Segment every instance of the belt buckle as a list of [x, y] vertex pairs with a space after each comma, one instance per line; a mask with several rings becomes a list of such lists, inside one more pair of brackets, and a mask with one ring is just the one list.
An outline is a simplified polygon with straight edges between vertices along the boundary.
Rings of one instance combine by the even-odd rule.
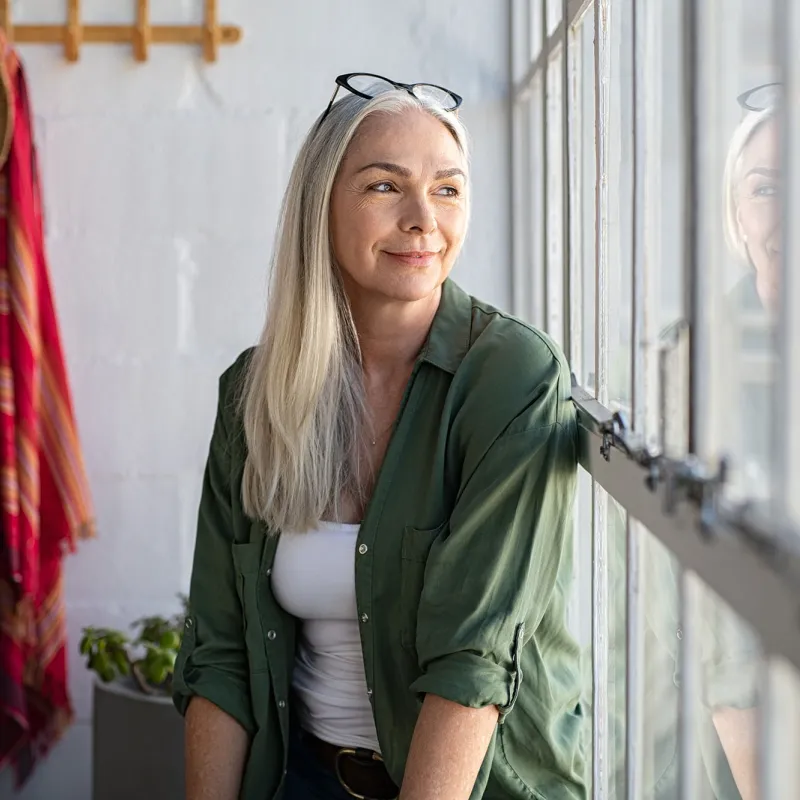
[[[353, 748], [341, 748], [336, 752], [335, 765], [335, 774], [341, 786], [349, 795], [357, 800], [370, 800], [370, 798], [357, 793], [351, 789], [342, 776], [340, 766], [340, 761], [343, 756], [359, 756], [359, 751]], [[369, 752], [371, 760], [383, 762], [382, 757], [373, 751], [368, 751], [362, 750], [361, 753]]]

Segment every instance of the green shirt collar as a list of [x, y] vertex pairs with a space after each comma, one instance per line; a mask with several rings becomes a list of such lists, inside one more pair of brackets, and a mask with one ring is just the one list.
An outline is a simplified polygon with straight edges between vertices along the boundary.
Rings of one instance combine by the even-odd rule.
[[421, 360], [430, 363], [454, 375], [469, 349], [472, 324], [472, 298], [452, 280], [448, 278], [443, 282], [441, 299], [426, 343], [420, 355]]

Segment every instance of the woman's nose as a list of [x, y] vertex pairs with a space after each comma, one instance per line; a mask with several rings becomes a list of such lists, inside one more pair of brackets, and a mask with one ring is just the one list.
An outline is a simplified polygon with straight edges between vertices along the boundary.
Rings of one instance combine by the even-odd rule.
[[404, 230], [409, 231], [415, 231], [424, 234], [432, 233], [437, 227], [437, 222], [435, 214], [430, 204], [426, 198], [410, 198], [407, 207], [404, 211], [404, 215], [401, 224]]

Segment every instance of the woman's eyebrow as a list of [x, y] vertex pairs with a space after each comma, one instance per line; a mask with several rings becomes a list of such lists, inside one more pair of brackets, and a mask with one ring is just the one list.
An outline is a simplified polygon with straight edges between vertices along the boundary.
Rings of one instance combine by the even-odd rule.
[[757, 167], [752, 169], [747, 173], [746, 177], [749, 177], [751, 175], [761, 175], [766, 177], [775, 178], [779, 178], [781, 174], [779, 170]]
[[466, 175], [464, 171], [457, 167], [451, 167], [453, 168], [444, 169], [437, 172], [435, 176], [435, 180], [439, 180], [457, 176], [461, 176], [462, 178], [466, 179]]
[[401, 166], [390, 162], [373, 162], [358, 169], [356, 174], [372, 169], [378, 169], [405, 177], [411, 177], [412, 173], [410, 169]]
[[[412, 177], [412, 171], [407, 168], [391, 162], [384, 162], [372, 162], [358, 169], [356, 174], [372, 169], [378, 169], [395, 174], [402, 177], [408, 178]], [[460, 167], [452, 167], [437, 171], [434, 177], [435, 181], [458, 176], [466, 179], [466, 174]]]

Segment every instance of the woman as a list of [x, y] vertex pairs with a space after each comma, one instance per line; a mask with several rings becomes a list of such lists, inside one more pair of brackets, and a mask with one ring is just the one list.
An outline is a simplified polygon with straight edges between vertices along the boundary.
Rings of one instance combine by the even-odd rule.
[[237, 798], [442, 798], [584, 798], [579, 654], [564, 625], [571, 568], [571, 509], [576, 468], [576, 427], [565, 360], [546, 336], [468, 295], [448, 278], [466, 235], [470, 197], [466, 132], [454, 112], [461, 99], [445, 90], [349, 76], [336, 79], [350, 93], [323, 114], [300, 149], [286, 194], [279, 230], [267, 322], [261, 342], [224, 373], [201, 504], [187, 625], [174, 679], [176, 705], [186, 714], [188, 798]]
[[[769, 322], [779, 313], [781, 260], [781, 194], [782, 175], [779, 141], [780, 117], [780, 87], [775, 83], [753, 88], [738, 98], [747, 113], [734, 132], [727, 153], [723, 185], [726, 237], [729, 247], [748, 272], [736, 286], [728, 299], [726, 322], [735, 341], [734, 354], [737, 360], [759, 356], [769, 363], [774, 346]], [[716, 796], [726, 800], [758, 798], [758, 727], [759, 677], [763, 662], [759, 645], [752, 631], [723, 604], [709, 599], [706, 626], [714, 634], [706, 640], [711, 650], [705, 674], [705, 697], [725, 759], [717, 757]], [[746, 471], [749, 493], [757, 493], [766, 485], [774, 460], [771, 428], [771, 385], [758, 377], [758, 370], [743, 370], [734, 392], [739, 396], [742, 441], [737, 456]]]
[[[753, 284], [761, 305], [770, 312], [778, 311], [781, 258], [780, 151], [778, 139], [779, 128], [776, 105], [762, 107], [748, 107], [750, 111], [737, 128], [729, 146], [724, 175], [725, 229], [729, 246], [740, 262], [752, 271], [740, 287], [736, 297], [743, 307], [735, 309], [739, 313], [758, 304], [750, 301]], [[740, 98], [740, 102], [749, 103], [752, 96], [759, 97], [769, 87], [758, 87]]]

